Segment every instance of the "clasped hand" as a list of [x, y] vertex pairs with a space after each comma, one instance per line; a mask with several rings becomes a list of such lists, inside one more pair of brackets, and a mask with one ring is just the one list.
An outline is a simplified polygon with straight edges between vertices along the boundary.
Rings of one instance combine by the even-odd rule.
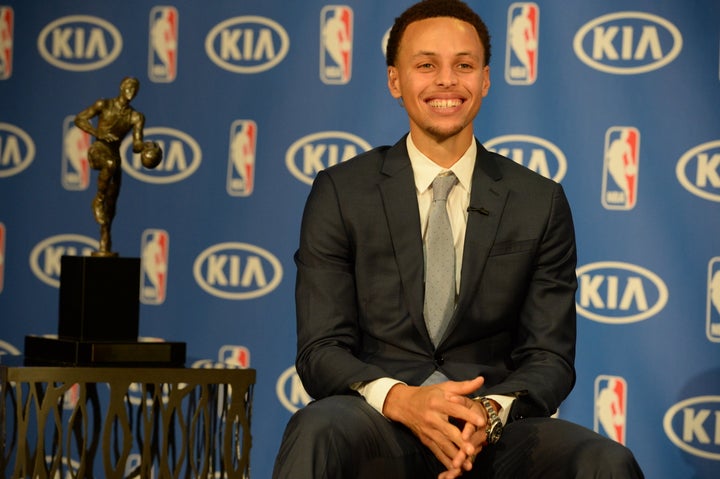
[[481, 387], [484, 381], [483, 377], [478, 377], [473, 380], [465, 381], [449, 381], [433, 385], [416, 387], [400, 384], [393, 386], [386, 398], [383, 408], [383, 414], [390, 419], [404, 424], [428, 447], [447, 469], [438, 479], [453, 479], [472, 469], [475, 456], [479, 453], [486, 442], [486, 431], [487, 417], [483, 406], [466, 397]]

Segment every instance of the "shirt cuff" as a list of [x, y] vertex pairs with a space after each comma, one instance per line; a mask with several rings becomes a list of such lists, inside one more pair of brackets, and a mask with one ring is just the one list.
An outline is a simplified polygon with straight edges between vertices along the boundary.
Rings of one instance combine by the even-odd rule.
[[351, 388], [358, 392], [371, 406], [381, 414], [382, 414], [384, 403], [390, 389], [397, 384], [405, 384], [404, 382], [387, 377], [383, 377], [373, 381], [357, 383], [351, 385]]

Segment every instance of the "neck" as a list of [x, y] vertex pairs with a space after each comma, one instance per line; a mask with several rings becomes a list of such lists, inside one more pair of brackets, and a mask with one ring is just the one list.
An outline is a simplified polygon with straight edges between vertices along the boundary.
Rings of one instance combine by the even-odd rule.
[[459, 134], [444, 138], [433, 137], [423, 133], [418, 134], [411, 129], [411, 137], [414, 144], [418, 149], [421, 152], [435, 163], [444, 168], [449, 168], [457, 162], [468, 149], [474, 139], [471, 128], [464, 130]]

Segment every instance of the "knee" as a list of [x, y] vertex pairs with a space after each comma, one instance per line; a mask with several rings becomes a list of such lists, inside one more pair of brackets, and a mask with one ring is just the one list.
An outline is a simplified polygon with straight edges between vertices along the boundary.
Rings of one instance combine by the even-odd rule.
[[275, 463], [275, 478], [294, 477], [350, 477], [343, 474], [352, 475], [352, 471], [346, 469], [352, 464], [351, 460], [354, 448], [352, 442], [354, 436], [349, 433], [350, 428], [335, 400], [328, 398], [309, 405], [295, 413], [288, 422]]
[[367, 426], [367, 414], [364, 410], [365, 401], [360, 398], [345, 396], [334, 396], [310, 404], [293, 415], [288, 423], [287, 430], [306, 440], [311, 441], [320, 446], [334, 448], [334, 447], [351, 448], [352, 443]]
[[314, 437], [330, 436], [338, 429], [339, 421], [337, 417], [322, 408], [316, 408], [311, 405], [299, 410], [293, 414], [287, 426], [287, 431], [296, 431], [303, 436], [315, 438]]
[[607, 439], [606, 440], [590, 442], [581, 447], [578, 455], [576, 464], [578, 468], [579, 473], [576, 477], [583, 477], [603, 479], [620, 478], [642, 478], [643, 475], [637, 462], [632, 452], [626, 447], [614, 441]]

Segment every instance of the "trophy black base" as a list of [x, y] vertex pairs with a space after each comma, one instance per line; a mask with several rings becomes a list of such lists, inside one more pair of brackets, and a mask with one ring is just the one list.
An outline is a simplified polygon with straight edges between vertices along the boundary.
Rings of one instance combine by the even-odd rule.
[[25, 344], [24, 353], [26, 365], [43, 366], [87, 366], [160, 367], [184, 367], [186, 359], [186, 343], [182, 342], [103, 341], [87, 341], [63, 338], [57, 338], [31, 335], [25, 337]]
[[58, 333], [61, 338], [82, 341], [136, 341], [138, 336], [139, 320], [140, 258], [61, 256], [59, 316]]

